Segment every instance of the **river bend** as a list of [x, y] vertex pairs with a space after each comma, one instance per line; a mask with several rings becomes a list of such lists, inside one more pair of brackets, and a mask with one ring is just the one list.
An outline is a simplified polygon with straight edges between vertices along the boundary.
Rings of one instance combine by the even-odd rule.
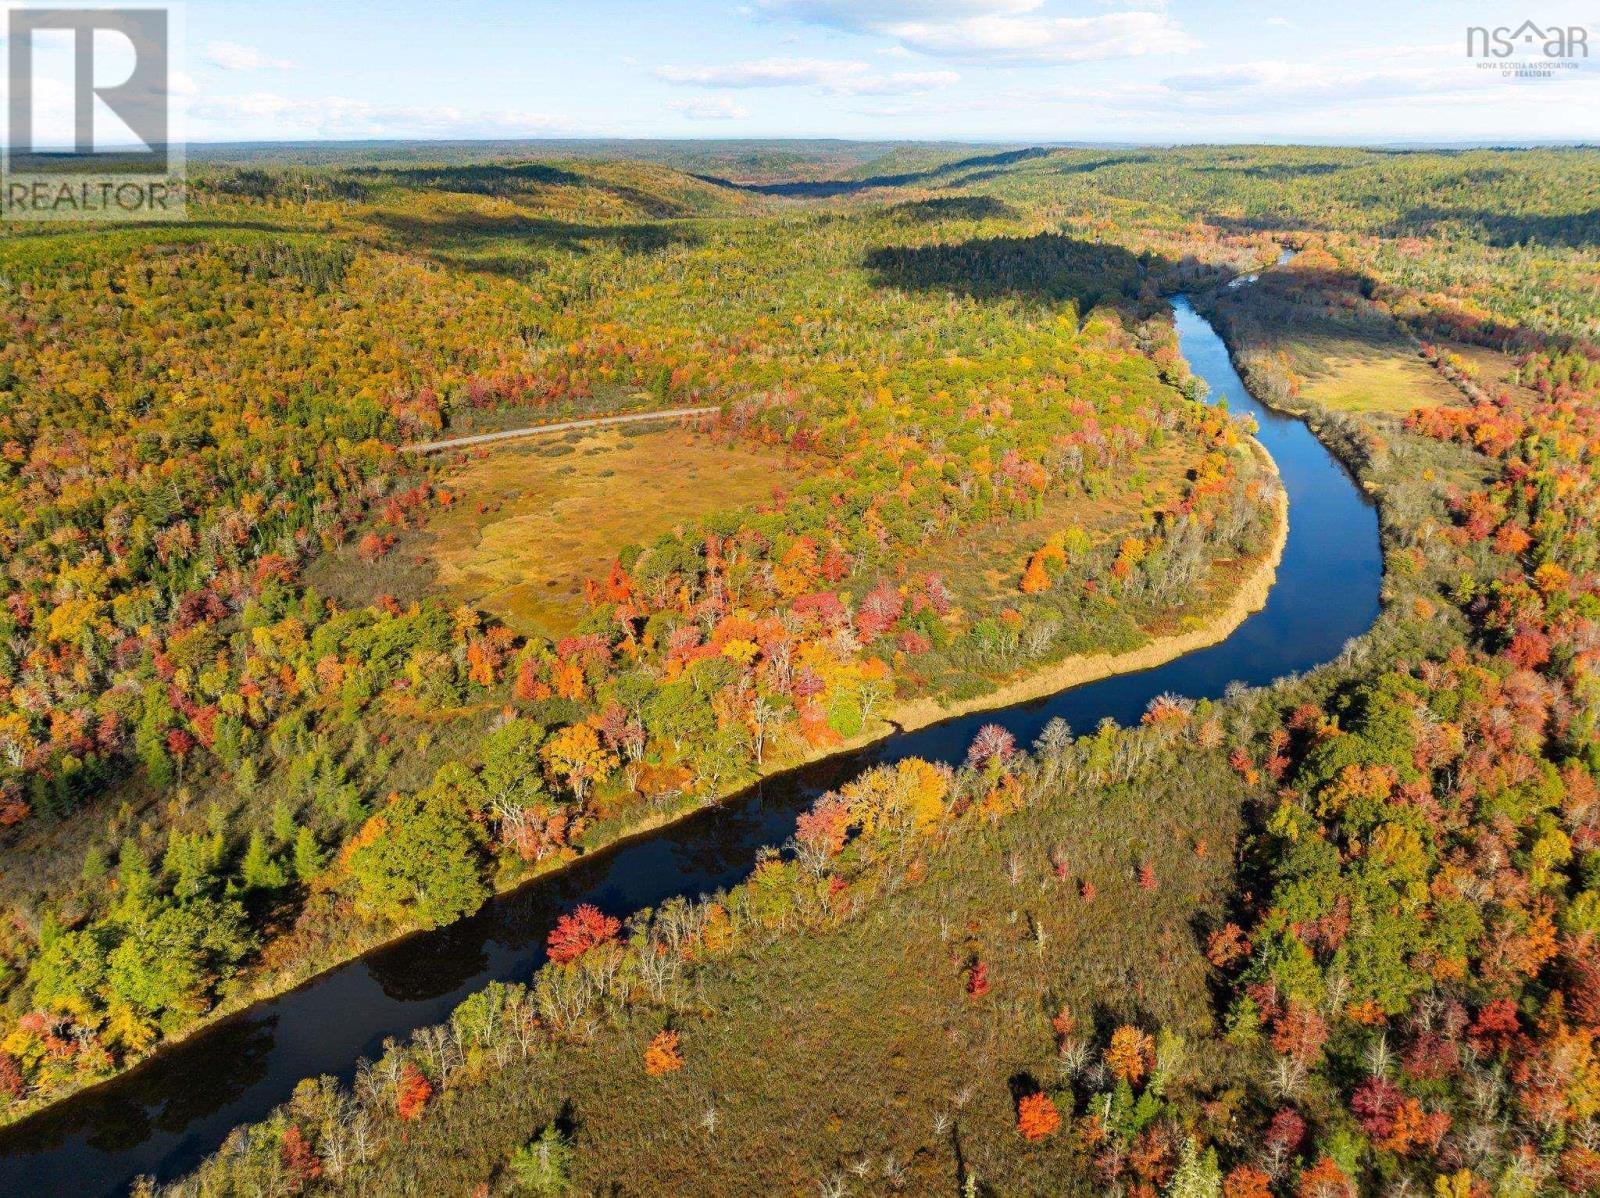
[[582, 858], [570, 867], [492, 900], [474, 917], [388, 945], [317, 977], [293, 991], [240, 1012], [113, 1079], [0, 1131], [0, 1194], [96, 1195], [121, 1192], [140, 1173], [172, 1180], [217, 1148], [231, 1127], [263, 1118], [303, 1078], [329, 1072], [348, 1080], [358, 1058], [378, 1056], [384, 1039], [441, 1021], [463, 998], [492, 980], [525, 980], [542, 959], [546, 936], [560, 914], [585, 901], [618, 915], [679, 895], [696, 896], [743, 880], [759, 848], [785, 842], [797, 816], [816, 796], [875, 764], [911, 756], [958, 763], [980, 725], [997, 722], [1029, 744], [1051, 718], [1062, 717], [1077, 731], [1091, 731], [1103, 718], [1136, 723], [1153, 697], [1165, 693], [1216, 699], [1232, 681], [1256, 686], [1320, 665], [1369, 628], [1379, 611], [1381, 556], [1375, 507], [1301, 421], [1266, 409], [1248, 395], [1219, 336], [1182, 296], [1173, 301], [1182, 354], [1210, 388], [1209, 401], [1256, 417], [1260, 441], [1278, 465], [1289, 503], [1289, 535], [1269, 600], [1223, 641], [1144, 672], [1114, 676], [1047, 697], [894, 735], [872, 746], [763, 781], [735, 798], [657, 831]]

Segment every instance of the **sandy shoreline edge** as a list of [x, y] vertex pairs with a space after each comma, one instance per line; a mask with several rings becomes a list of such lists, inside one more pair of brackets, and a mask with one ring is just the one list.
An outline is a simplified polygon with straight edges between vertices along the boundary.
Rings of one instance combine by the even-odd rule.
[[[1080, 654], [1024, 675], [994, 691], [958, 703], [942, 704], [931, 698], [918, 699], [892, 709], [884, 716], [904, 731], [912, 731], [953, 718], [1042, 698], [1112, 676], [1155, 668], [1194, 651], [1220, 643], [1233, 633], [1248, 617], [1266, 606], [1289, 535], [1288, 494], [1279, 484], [1274, 503], [1277, 517], [1272, 545], [1224, 605], [1198, 627], [1154, 639], [1134, 649], [1115, 654]], [[1276, 467], [1263, 447], [1252, 440], [1252, 445], [1276, 477]]]

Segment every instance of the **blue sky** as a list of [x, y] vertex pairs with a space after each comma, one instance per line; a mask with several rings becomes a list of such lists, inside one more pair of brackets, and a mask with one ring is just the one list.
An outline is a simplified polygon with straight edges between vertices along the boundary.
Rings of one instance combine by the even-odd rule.
[[[1592, 4], [1557, 0], [1449, 3], [1357, 0], [1293, 5], [1186, 0], [1122, 3], [1111, 0], [585, 0], [578, 2], [291, 0], [188, 0], [180, 77], [190, 140], [588, 136], [938, 138], [981, 140], [1224, 141], [1600, 140], [1600, 15]], [[1552, 79], [1512, 80], [1467, 58], [1468, 25], [1517, 25], [1531, 17], [1542, 25], [1586, 25], [1594, 57]]]

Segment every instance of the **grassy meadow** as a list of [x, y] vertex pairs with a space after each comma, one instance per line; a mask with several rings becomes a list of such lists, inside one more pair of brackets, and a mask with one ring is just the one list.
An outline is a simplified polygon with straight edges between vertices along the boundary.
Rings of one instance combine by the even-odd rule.
[[687, 430], [635, 430], [563, 434], [556, 442], [532, 441], [468, 454], [459, 467], [445, 470], [439, 484], [453, 496], [451, 505], [430, 518], [418, 551], [432, 565], [433, 585], [463, 602], [493, 615], [518, 632], [555, 638], [569, 634], [585, 615], [583, 587], [624, 544], [645, 542], [710, 512], [767, 502], [797, 476], [779, 454], [738, 445], [723, 445]]

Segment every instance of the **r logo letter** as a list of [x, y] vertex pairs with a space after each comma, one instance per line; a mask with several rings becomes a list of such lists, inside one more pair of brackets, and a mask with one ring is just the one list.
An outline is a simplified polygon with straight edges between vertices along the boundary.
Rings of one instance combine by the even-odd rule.
[[[33, 33], [38, 30], [71, 30], [74, 35], [74, 79], [73, 83], [74, 147], [70, 154], [79, 158], [99, 152], [95, 137], [94, 101], [97, 96], [145, 145], [145, 150], [116, 150], [122, 173], [163, 174], [168, 170], [168, 14], [162, 9], [17, 9], [9, 10], [9, 150], [16, 157], [56, 156], [35, 148], [33, 141]], [[121, 83], [99, 87], [94, 84], [95, 33], [101, 30], [123, 34], [133, 46], [136, 60], [131, 75]]]

